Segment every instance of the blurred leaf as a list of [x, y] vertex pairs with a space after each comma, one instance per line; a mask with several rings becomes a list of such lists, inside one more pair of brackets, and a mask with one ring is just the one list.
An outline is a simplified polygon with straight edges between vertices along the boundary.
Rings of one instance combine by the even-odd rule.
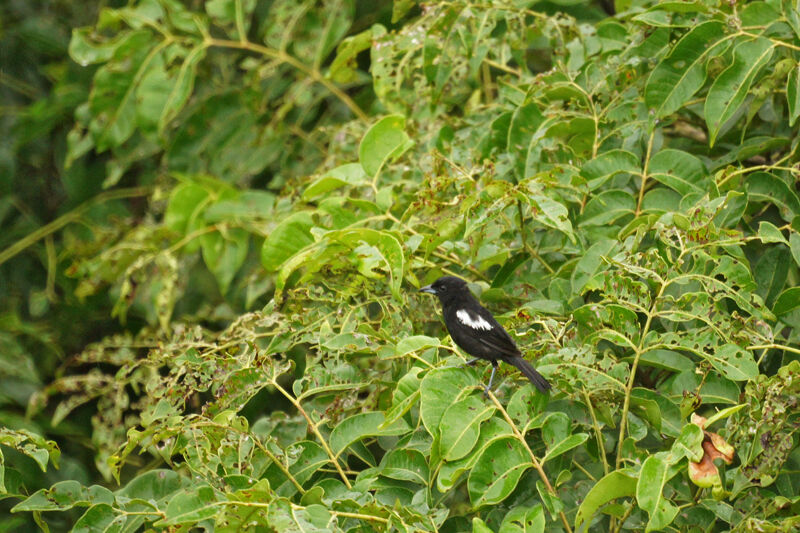
[[290, 257], [313, 241], [310, 231], [314, 224], [310, 212], [302, 211], [291, 215], [279, 223], [277, 227], [271, 232], [265, 240], [261, 250], [261, 263], [267, 271], [275, 271]]
[[371, 126], [364, 136], [359, 146], [359, 160], [367, 176], [374, 178], [388, 161], [396, 159], [413, 146], [413, 142], [405, 132], [405, 118], [401, 115], [390, 115], [383, 118]]
[[[789, 125], [792, 127], [800, 114], [800, 65], [797, 65], [790, 71], [787, 79], [786, 92], [786, 96], [789, 112]], [[798, 20], [798, 29], [800, 29], [800, 20]], [[795, 13], [795, 18], [798, 18]]]
[[246, 259], [249, 246], [249, 234], [242, 229], [235, 228], [222, 232], [208, 233], [200, 237], [202, 253], [206, 265], [216, 278], [222, 294], [226, 293], [234, 277]]
[[367, 183], [366, 178], [367, 177], [361, 164], [357, 163], [348, 163], [335, 168], [327, 172], [321, 177], [310, 184], [303, 192], [303, 199], [307, 201], [344, 186], [351, 185], [359, 185]]
[[796, 287], [792, 287], [785, 290], [778, 296], [773, 307], [773, 313], [777, 316], [781, 316], [791, 312], [800, 306], [800, 288]]

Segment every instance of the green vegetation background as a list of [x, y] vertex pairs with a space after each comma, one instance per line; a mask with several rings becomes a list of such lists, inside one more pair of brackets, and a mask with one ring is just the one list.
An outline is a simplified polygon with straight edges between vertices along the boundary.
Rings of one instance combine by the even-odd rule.
[[[485, 1], [247, 0], [8, 0], [0, 9], [0, 530], [150, 531], [289, 531], [788, 531], [800, 527], [800, 342], [800, 214], [797, 119], [800, 114], [800, 9], [796, 1], [508, 0]], [[460, 368], [463, 358], [444, 331], [434, 302], [415, 290], [444, 273], [462, 275], [517, 339], [525, 355], [555, 386], [548, 398], [538, 394], [514, 369], [504, 368], [491, 398], [480, 396], [487, 367]]]

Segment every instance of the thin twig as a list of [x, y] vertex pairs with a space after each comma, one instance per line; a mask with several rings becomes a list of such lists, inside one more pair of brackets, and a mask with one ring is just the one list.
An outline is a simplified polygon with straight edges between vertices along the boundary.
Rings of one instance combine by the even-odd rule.
[[151, 187], [137, 187], [109, 191], [101, 193], [72, 210], [47, 224], [35, 230], [7, 248], [0, 253], [0, 265], [43, 238], [54, 233], [67, 225], [80, 219], [84, 212], [96, 205], [110, 201], [143, 196], [151, 192]]

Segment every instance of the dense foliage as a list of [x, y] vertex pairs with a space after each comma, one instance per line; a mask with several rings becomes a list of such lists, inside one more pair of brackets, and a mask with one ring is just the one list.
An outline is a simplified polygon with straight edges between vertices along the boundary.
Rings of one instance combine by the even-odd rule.
[[[87, 531], [187, 530], [330, 531], [787, 531], [800, 526], [800, 212], [797, 119], [800, 114], [800, 8], [795, 1], [616, 1], [371, 2], [356, 0], [140, 0], [95, 2], [95, 12], [56, 0], [4, 4], [0, 82], [4, 100], [0, 217], [0, 281], [4, 295], [0, 319], [0, 527]], [[445, 273], [464, 277], [516, 339], [524, 354], [555, 386], [548, 396], [538, 393], [515, 369], [501, 366], [499, 385], [488, 399], [481, 396], [489, 365], [469, 367], [444, 331], [435, 301], [415, 289]]]

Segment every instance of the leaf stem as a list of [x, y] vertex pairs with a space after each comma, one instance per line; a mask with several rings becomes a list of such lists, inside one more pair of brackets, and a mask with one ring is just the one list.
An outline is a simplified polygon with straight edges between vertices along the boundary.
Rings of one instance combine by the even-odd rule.
[[[540, 462], [532, 451], [524, 437], [503, 406], [497, 399], [493, 391], [489, 391], [489, 396], [506, 421], [510, 426], [516, 437], [528, 452], [531, 462], [550, 493], [554, 496], [558, 498], [558, 494], [551, 484]], [[559, 515], [565, 528], [568, 533], [573, 533], [566, 516], [563, 511], [559, 511]]]
[[641, 176], [642, 177], [638, 198], [635, 216], [638, 216], [641, 212], [641, 208], [646, 185], [648, 178], [649, 165], [651, 157], [653, 144], [656, 129], [653, 125], [648, 142], [647, 151]]
[[276, 388], [280, 392], [288, 399], [303, 416], [306, 420], [310, 428], [320, 442], [327, 455], [336, 468], [340, 476], [349, 490], [353, 487], [327, 442], [319, 430], [317, 426], [311, 419], [300, 403], [280, 385], [274, 377], [270, 381]]
[[627, 417], [629, 410], [631, 393], [635, 382], [636, 372], [641, 355], [644, 351], [644, 347], [645, 339], [650, 328], [653, 318], [656, 314], [656, 305], [662, 296], [664, 291], [669, 284], [668, 282], [662, 282], [657, 295], [653, 300], [647, 315], [646, 321], [641, 333], [640, 339], [638, 345], [635, 349], [635, 356], [631, 368], [629, 379], [626, 386], [618, 440], [617, 445], [617, 454], [615, 464], [615, 469], [619, 469], [622, 461], [622, 446], [627, 426]]
[[603, 439], [602, 432], [600, 428], [591, 402], [591, 398], [585, 388], [581, 390], [582, 392], [590, 414], [598, 446], [604, 469], [604, 474], [608, 475], [610, 470], [606, 455]]

